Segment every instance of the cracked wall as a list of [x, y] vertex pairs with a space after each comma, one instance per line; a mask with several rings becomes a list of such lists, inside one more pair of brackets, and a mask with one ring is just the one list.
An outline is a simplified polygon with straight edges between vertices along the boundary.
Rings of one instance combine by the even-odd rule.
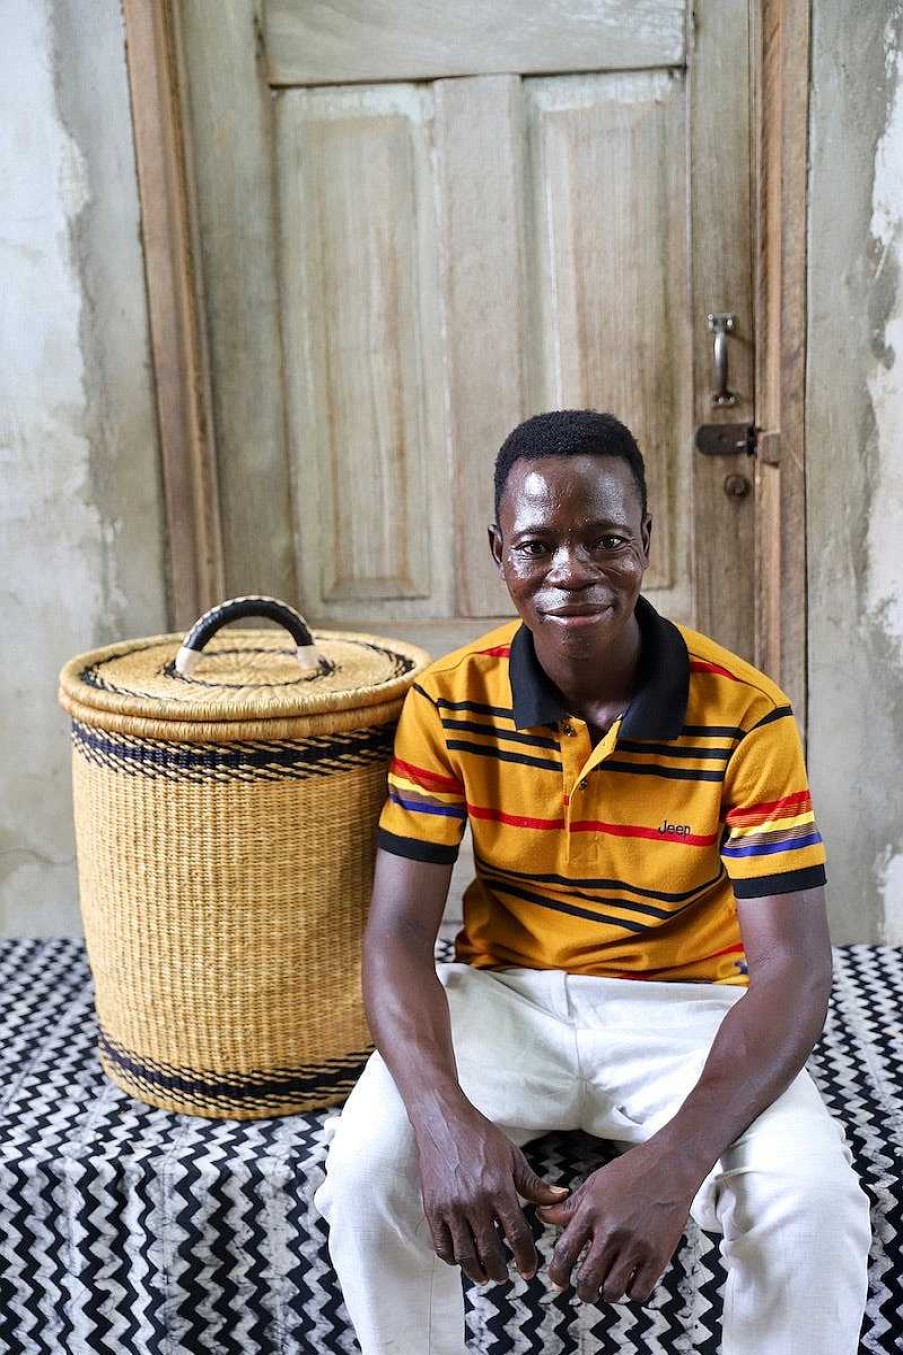
[[835, 942], [875, 940], [903, 944], [903, 426], [903, 290], [900, 285], [903, 238], [903, 2], [896, 0], [885, 6], [849, 6], [845, 0], [824, 0], [813, 8], [810, 133], [807, 421], [807, 481], [809, 608], [809, 769], [816, 809], [828, 849], [832, 935]]
[[117, 0], [8, 0], [0, 62], [0, 175], [0, 253], [2, 260], [0, 352], [3, 392], [0, 432], [0, 563], [5, 635], [2, 657], [2, 768], [0, 782], [0, 933], [7, 935], [79, 935], [67, 717], [55, 700], [59, 668], [74, 654], [124, 635], [166, 631], [162, 502], [149, 352], [138, 205], [121, 14]]

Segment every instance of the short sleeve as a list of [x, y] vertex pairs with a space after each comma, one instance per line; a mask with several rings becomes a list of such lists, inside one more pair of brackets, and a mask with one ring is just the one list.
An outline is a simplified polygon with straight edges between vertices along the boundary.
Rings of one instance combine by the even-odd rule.
[[743, 737], [731, 757], [725, 777], [722, 816], [721, 856], [737, 898], [751, 898], [811, 888], [825, 883], [825, 851], [813, 811], [799, 730], [789, 704], [770, 711]]
[[393, 755], [388, 775], [388, 796], [379, 820], [377, 844], [382, 850], [421, 861], [448, 865], [456, 860], [466, 824], [467, 815], [464, 785], [451, 765], [438, 709], [435, 701], [418, 682], [410, 688], [403, 705], [396, 732]]

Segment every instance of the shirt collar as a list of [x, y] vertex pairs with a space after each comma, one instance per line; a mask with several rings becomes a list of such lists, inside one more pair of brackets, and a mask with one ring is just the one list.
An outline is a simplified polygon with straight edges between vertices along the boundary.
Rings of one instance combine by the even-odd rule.
[[[618, 737], [644, 739], [672, 739], [679, 736], [683, 727], [689, 691], [689, 657], [685, 641], [677, 627], [658, 613], [641, 595], [637, 600], [635, 613], [641, 632], [641, 649], [638, 670], [638, 688], [622, 719]], [[515, 726], [520, 729], [558, 722], [570, 714], [561, 694], [541, 667], [536, 655], [531, 631], [522, 622], [513, 637], [510, 648], [509, 671]]]

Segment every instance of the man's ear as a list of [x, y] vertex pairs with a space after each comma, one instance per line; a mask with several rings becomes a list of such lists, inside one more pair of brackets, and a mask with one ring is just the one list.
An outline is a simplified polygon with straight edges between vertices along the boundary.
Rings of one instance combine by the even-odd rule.
[[487, 528], [490, 551], [500, 576], [502, 575], [503, 570], [502, 539], [501, 532], [497, 524], [493, 523]]
[[647, 564], [649, 559], [653, 521], [651, 515], [647, 514], [643, 521], [641, 528], [641, 537]]

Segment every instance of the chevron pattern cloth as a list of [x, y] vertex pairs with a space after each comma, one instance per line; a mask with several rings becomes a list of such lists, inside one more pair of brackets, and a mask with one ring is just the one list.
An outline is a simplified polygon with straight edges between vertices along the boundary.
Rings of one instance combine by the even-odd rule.
[[[359, 1351], [326, 1250], [326, 1227], [312, 1206], [312, 1194], [323, 1177], [323, 1121], [335, 1110], [254, 1121], [211, 1120], [149, 1108], [112, 1085], [99, 1068], [92, 979], [81, 939], [15, 939], [0, 942], [0, 1350], [11, 1355], [299, 1355]], [[809, 1066], [832, 1112], [845, 1122], [861, 1179], [874, 1207], [870, 1289], [860, 1351], [889, 1352], [903, 1350], [903, 1213], [900, 1178], [903, 1137], [903, 1074], [900, 1056], [903, 1003], [903, 956], [890, 948], [854, 945], [835, 949], [835, 987], [827, 1026]], [[724, 1273], [716, 1238], [691, 1224], [687, 1236], [648, 1305], [583, 1305], [572, 1292], [548, 1293], [541, 1278], [481, 1291], [464, 1279], [469, 1351], [508, 1355], [639, 1355], [716, 1354]], [[524, 1148], [534, 1168], [549, 1180], [576, 1184], [605, 1160], [606, 1146], [579, 1134], [549, 1134]], [[533, 1221], [544, 1267], [555, 1235]], [[438, 959], [452, 958], [447, 931], [436, 950]]]

